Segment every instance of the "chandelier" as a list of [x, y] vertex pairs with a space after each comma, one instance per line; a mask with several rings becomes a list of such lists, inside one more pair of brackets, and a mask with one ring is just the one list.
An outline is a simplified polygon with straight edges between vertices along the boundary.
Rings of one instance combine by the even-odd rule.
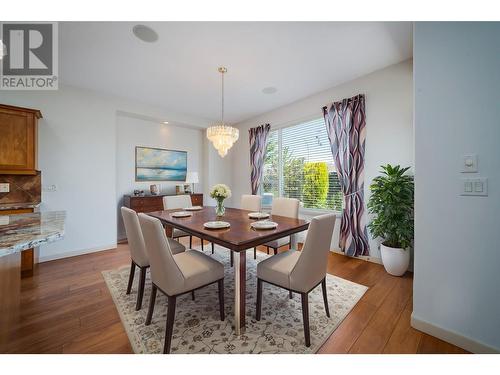
[[212, 143], [214, 147], [218, 152], [221, 157], [227, 156], [228, 151], [239, 138], [239, 130], [224, 123], [224, 75], [227, 71], [227, 68], [223, 67], [219, 67], [218, 70], [221, 74], [222, 89], [221, 112], [221, 121], [214, 124], [207, 129], [207, 137]]

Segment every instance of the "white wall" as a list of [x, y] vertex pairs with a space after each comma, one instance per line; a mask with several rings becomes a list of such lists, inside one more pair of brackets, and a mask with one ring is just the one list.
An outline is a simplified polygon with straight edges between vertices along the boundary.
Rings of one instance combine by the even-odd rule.
[[[116, 195], [118, 222], [118, 240], [126, 237], [120, 212], [124, 194], [132, 194], [134, 189], [141, 189], [148, 193], [151, 182], [135, 182], [135, 146], [143, 146], [187, 151], [188, 159], [188, 171], [195, 171], [199, 173], [200, 183], [195, 185], [195, 192], [202, 192], [205, 181], [203, 165], [203, 143], [204, 133], [201, 129], [189, 128], [181, 126], [164, 125], [155, 121], [149, 121], [140, 119], [123, 114], [118, 114], [117, 119], [116, 144]], [[175, 186], [182, 182], [160, 182], [161, 192], [175, 194]]]
[[42, 211], [67, 210], [66, 228], [64, 240], [42, 246], [40, 252], [40, 260], [43, 261], [101, 249], [115, 247], [117, 238], [116, 190], [116, 117], [118, 111], [125, 111], [155, 118], [201, 127], [205, 127], [209, 122], [114, 97], [106, 96], [92, 91], [63, 86], [58, 91], [0, 91], [0, 103], [40, 109], [43, 115], [39, 125], [39, 168], [42, 172], [42, 186], [56, 184], [57, 192], [42, 192]]
[[[367, 133], [365, 159], [365, 196], [367, 201], [369, 194], [368, 187], [371, 181], [378, 173], [380, 165], [389, 163], [407, 166], [413, 166], [413, 102], [412, 61], [409, 60], [345, 83], [286, 106], [258, 116], [252, 119], [236, 125], [240, 130], [240, 139], [232, 151], [233, 158], [232, 175], [232, 185], [235, 197], [250, 192], [250, 173], [248, 129], [264, 123], [270, 123], [273, 128], [297, 123], [306, 120], [322, 117], [322, 107], [332, 102], [336, 101], [362, 93], [366, 94], [366, 103]], [[371, 257], [380, 258], [380, 254], [377, 241], [371, 240]], [[333, 248], [338, 248], [338, 223], [332, 243]], [[240, 203], [235, 199], [232, 203], [236, 206]]]
[[[500, 23], [416, 23], [414, 32], [416, 193], [415, 234], [414, 300], [412, 321], [415, 327], [472, 351], [500, 350], [500, 248], [498, 239], [500, 203], [500, 153], [498, 145], [500, 138]], [[479, 176], [488, 177], [489, 197], [465, 197], [459, 195], [462, 155], [475, 152], [479, 158]]]

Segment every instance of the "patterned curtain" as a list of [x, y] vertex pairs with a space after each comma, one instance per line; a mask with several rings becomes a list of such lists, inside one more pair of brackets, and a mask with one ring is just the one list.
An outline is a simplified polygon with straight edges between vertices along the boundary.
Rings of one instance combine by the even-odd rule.
[[266, 124], [253, 128], [249, 129], [250, 154], [251, 174], [251, 186], [252, 194], [257, 194], [259, 189], [260, 183], [262, 178], [264, 161], [265, 153], [266, 149], [267, 139], [270, 129], [270, 124]]
[[337, 102], [323, 108], [323, 112], [332, 151], [344, 197], [345, 207], [342, 215], [339, 246], [349, 256], [369, 255], [369, 247], [366, 224], [366, 216], [364, 206], [364, 161], [366, 130], [365, 101], [365, 95], [357, 95], [357, 96]]

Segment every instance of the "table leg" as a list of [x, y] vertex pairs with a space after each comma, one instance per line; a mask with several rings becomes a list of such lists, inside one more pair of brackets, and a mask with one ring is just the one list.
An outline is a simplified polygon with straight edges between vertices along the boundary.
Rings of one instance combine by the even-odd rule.
[[235, 279], [235, 314], [234, 318], [235, 324], [235, 331], [238, 336], [245, 332], [245, 317], [246, 311], [245, 307], [246, 295], [246, 251], [242, 251], [240, 252], [235, 252], [234, 257], [235, 265], [234, 263]]

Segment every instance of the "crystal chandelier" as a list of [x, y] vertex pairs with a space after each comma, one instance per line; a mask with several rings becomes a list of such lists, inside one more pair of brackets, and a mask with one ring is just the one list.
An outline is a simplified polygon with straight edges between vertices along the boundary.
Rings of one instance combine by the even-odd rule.
[[239, 130], [224, 123], [224, 75], [227, 71], [227, 68], [223, 67], [219, 67], [218, 70], [221, 74], [222, 88], [221, 113], [221, 121], [214, 124], [207, 129], [207, 137], [212, 143], [214, 147], [218, 152], [221, 157], [227, 156], [228, 151], [239, 138]]

